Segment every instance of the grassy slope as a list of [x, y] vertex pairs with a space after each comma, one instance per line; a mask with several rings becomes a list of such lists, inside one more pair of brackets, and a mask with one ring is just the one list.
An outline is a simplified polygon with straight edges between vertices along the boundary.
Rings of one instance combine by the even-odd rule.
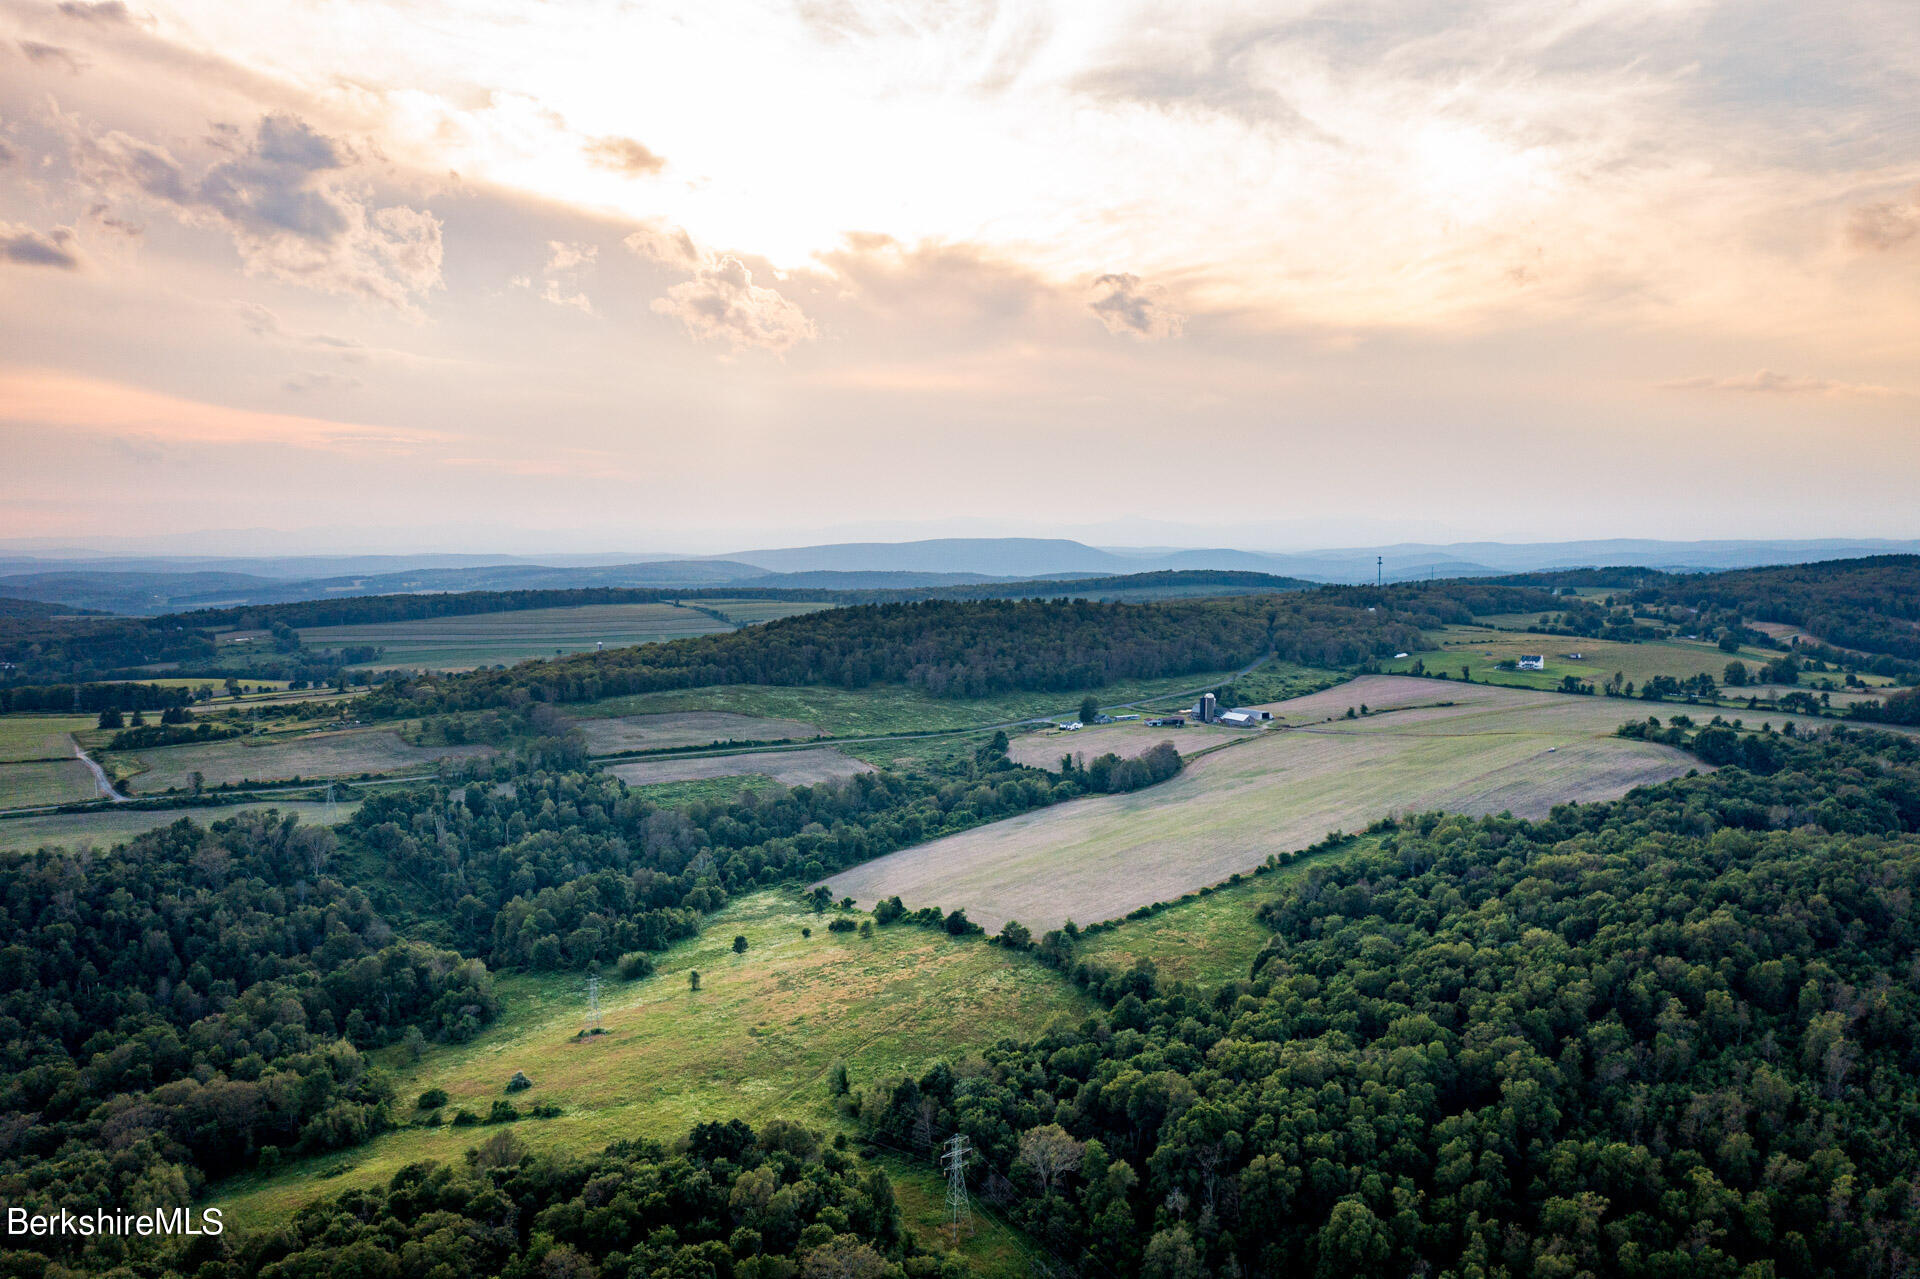
[[[1008, 1036], [1035, 1035], [1057, 1016], [1079, 1017], [1091, 1005], [1039, 963], [972, 939], [957, 941], [921, 928], [882, 928], [869, 938], [825, 931], [826, 921], [773, 891], [742, 898], [710, 921], [704, 934], [662, 955], [659, 973], [636, 983], [605, 982], [601, 997], [606, 1035], [580, 1040], [585, 984], [579, 975], [505, 977], [499, 983], [506, 1009], [501, 1021], [472, 1044], [433, 1047], [418, 1064], [393, 1060], [402, 1107], [426, 1087], [444, 1087], [458, 1106], [484, 1114], [515, 1070], [526, 1070], [536, 1086], [514, 1097], [522, 1109], [545, 1100], [564, 1107], [560, 1119], [520, 1121], [515, 1131], [529, 1146], [592, 1149], [633, 1134], [670, 1138], [707, 1119], [792, 1117], [831, 1131], [844, 1125], [828, 1093], [826, 1075], [835, 1061], [846, 1060], [855, 1082], [927, 1065]], [[247, 1177], [222, 1187], [215, 1199], [239, 1225], [258, 1225], [314, 1197], [381, 1180], [413, 1160], [454, 1158], [485, 1135], [485, 1128], [406, 1128], [351, 1151], [299, 1161], [272, 1178]], [[736, 933], [750, 939], [744, 956], [730, 951]], [[688, 969], [702, 972], [702, 990], [688, 990]]]
[[[1753, 669], [1780, 654], [1749, 648], [1729, 655], [1710, 642], [1675, 640], [1641, 643], [1628, 643], [1497, 630], [1486, 626], [1454, 626], [1427, 633], [1436, 646], [1381, 665], [1387, 671], [1405, 671], [1417, 660], [1423, 660], [1428, 670], [1444, 670], [1457, 678], [1460, 666], [1469, 666], [1474, 680], [1541, 689], [1556, 687], [1567, 674], [1601, 686], [1617, 671], [1638, 685], [1658, 674], [1683, 679], [1704, 673], [1719, 680], [1728, 662], [1738, 659]], [[1548, 658], [1543, 672], [1501, 671], [1498, 662], [1515, 659], [1522, 654], [1541, 654]], [[1578, 662], [1562, 656], [1575, 651], [1584, 655]]]

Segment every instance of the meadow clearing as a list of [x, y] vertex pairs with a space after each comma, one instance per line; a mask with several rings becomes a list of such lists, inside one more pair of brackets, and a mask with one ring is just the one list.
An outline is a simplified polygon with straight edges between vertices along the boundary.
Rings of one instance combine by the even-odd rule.
[[[625, 984], [609, 977], [600, 988], [604, 1035], [581, 1038], [587, 1012], [583, 975], [505, 975], [496, 980], [504, 1009], [501, 1019], [470, 1044], [431, 1046], [416, 1063], [394, 1048], [380, 1054], [394, 1076], [399, 1112], [412, 1125], [350, 1150], [299, 1160], [272, 1176], [250, 1175], [218, 1187], [211, 1201], [241, 1228], [273, 1221], [314, 1197], [386, 1180], [401, 1166], [420, 1159], [456, 1159], [494, 1129], [446, 1123], [461, 1107], [485, 1115], [516, 1070], [525, 1071], [534, 1087], [509, 1097], [522, 1110], [544, 1102], [562, 1107], [561, 1117], [514, 1123], [514, 1134], [531, 1149], [591, 1150], [635, 1135], [670, 1140], [706, 1120], [790, 1118], [827, 1131], [851, 1131], [828, 1088], [831, 1069], [843, 1061], [855, 1086], [964, 1056], [1005, 1036], [1035, 1036], [1057, 1017], [1077, 1019], [1094, 1009], [1091, 999], [1028, 956], [926, 929], [901, 926], [859, 933], [827, 931], [827, 920], [781, 892], [767, 891], [741, 898], [708, 920], [702, 934], [660, 955], [654, 976]], [[450, 1095], [436, 1126], [419, 1126], [413, 1098], [435, 1086]], [[701, 973], [700, 990], [689, 989], [689, 969]], [[736, 934], [749, 942], [744, 954], [731, 948]]]
[[199, 825], [208, 825], [245, 813], [276, 809], [282, 813], [297, 815], [303, 824], [331, 824], [347, 821], [358, 808], [358, 802], [341, 802], [329, 808], [325, 803], [273, 801], [223, 807], [145, 811], [118, 807], [87, 812], [37, 814], [0, 820], [0, 853], [28, 853], [46, 847], [110, 849], [146, 832], [187, 818]]
[[[1298, 850], [1334, 830], [1356, 831], [1382, 815], [1433, 810], [1542, 816], [1556, 803], [1613, 799], [1633, 787], [1683, 774], [1700, 762], [1675, 748], [1612, 736], [1619, 723], [1648, 714], [1669, 714], [1673, 707], [1482, 685], [1377, 675], [1268, 707], [1288, 726], [1247, 733], [1245, 742], [1199, 757], [1169, 782], [1129, 794], [1085, 798], [933, 841], [845, 870], [826, 881], [835, 896], [851, 896], [864, 904], [898, 894], [910, 907], [964, 907], [970, 918], [992, 929], [1013, 918], [1038, 931], [1072, 918], [1083, 923], [1111, 919], [1249, 870], [1273, 853]], [[1776, 728], [1793, 721], [1810, 730], [1822, 721], [1769, 715]], [[1378, 713], [1347, 721], [1345, 711], [1363, 705]]]
[[96, 798], [99, 794], [93, 773], [74, 753], [70, 744], [64, 760], [54, 761], [15, 762], [0, 764], [0, 808], [27, 808], [80, 802]]
[[1087, 727], [1077, 731], [1043, 730], [1023, 734], [1011, 740], [1008, 755], [1015, 763], [1057, 771], [1062, 756], [1073, 755], [1080, 764], [1109, 752], [1124, 758], [1135, 758], [1163, 741], [1172, 742], [1185, 756], [1245, 736], [1246, 730], [1195, 722], [1183, 727], [1150, 728], [1137, 721]]
[[68, 734], [95, 729], [95, 716], [27, 714], [0, 715], [0, 763], [34, 760], [63, 760], [73, 758], [73, 746]]
[[257, 782], [388, 774], [424, 769], [442, 758], [492, 754], [491, 746], [418, 747], [407, 742], [391, 729], [368, 728], [294, 735], [245, 738], [152, 749], [109, 757], [117, 775], [127, 775], [139, 793], [148, 794], [190, 786], [192, 773], [199, 771], [206, 786], [245, 781]]
[[727, 742], [801, 740], [819, 736], [821, 731], [812, 724], [796, 720], [759, 717], [724, 711], [684, 711], [666, 713], [580, 719], [576, 722], [591, 751], [601, 754], [625, 751], [700, 746]]
[[776, 750], [712, 756], [670, 757], [640, 760], [608, 765], [606, 771], [632, 786], [639, 786], [730, 777], [758, 776], [786, 786], [810, 785], [873, 771], [873, 766], [827, 746], [797, 750]]
[[740, 626], [827, 607], [823, 602], [715, 599], [698, 601], [698, 607], [667, 602], [588, 605], [455, 616], [373, 624], [301, 628], [302, 643], [323, 648], [375, 645], [385, 650], [367, 669], [402, 668], [456, 670], [592, 650], [599, 646], [619, 647], [728, 631]]

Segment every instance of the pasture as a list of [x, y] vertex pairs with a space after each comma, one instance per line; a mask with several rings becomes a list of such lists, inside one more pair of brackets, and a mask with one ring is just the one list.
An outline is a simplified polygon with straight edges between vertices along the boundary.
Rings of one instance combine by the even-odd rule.
[[458, 670], [594, 650], [600, 646], [619, 647], [728, 631], [744, 625], [826, 607], [820, 602], [765, 600], [702, 600], [695, 606], [663, 602], [577, 606], [467, 615], [372, 624], [301, 628], [302, 643], [323, 648], [376, 645], [385, 651], [365, 668]]
[[[1526, 633], [1475, 625], [1453, 626], [1425, 632], [1435, 646], [1382, 664], [1387, 673], [1406, 672], [1419, 660], [1429, 672], [1444, 671], [1457, 679], [1463, 666], [1470, 670], [1473, 681], [1543, 689], [1557, 687], [1568, 674], [1600, 687], [1617, 672], [1637, 685], [1658, 674], [1684, 679], [1705, 673], [1719, 681], [1728, 662], [1738, 659], [1753, 669], [1780, 654], [1750, 647], [1729, 655], [1712, 642], [1674, 640], [1634, 643]], [[1499, 662], [1516, 660], [1522, 654], [1541, 654], [1546, 660], [1544, 671], [1530, 672], [1500, 669]]]
[[801, 740], [819, 736], [821, 731], [812, 724], [796, 720], [763, 718], [722, 711], [687, 711], [656, 714], [580, 719], [576, 723], [592, 752], [599, 753], [710, 745], [726, 742]]
[[1088, 727], [1077, 731], [1044, 730], [1023, 734], [1011, 740], [1008, 755], [1015, 763], [1057, 771], [1062, 756], [1072, 755], [1081, 763], [1111, 752], [1122, 758], [1136, 758], [1162, 741], [1172, 742], [1184, 756], [1247, 735], [1249, 730], [1191, 723], [1183, 728], [1148, 728], [1142, 720]]
[[[848, 1128], [829, 1091], [828, 1075], [835, 1062], [846, 1062], [854, 1086], [964, 1056], [1005, 1036], [1034, 1036], [1056, 1017], [1079, 1019], [1094, 1007], [1089, 999], [1033, 959], [985, 943], [907, 926], [876, 929], [870, 937], [826, 931], [829, 915], [816, 915], [783, 894], [764, 892], [741, 898], [708, 921], [702, 935], [661, 954], [656, 975], [628, 984], [609, 978], [601, 987], [604, 1035], [580, 1038], [585, 1012], [584, 978], [577, 974], [497, 978], [505, 1010], [500, 1021], [470, 1044], [430, 1047], [417, 1063], [386, 1050], [402, 1117], [417, 1119], [411, 1101], [426, 1088], [441, 1087], [451, 1096], [438, 1125], [404, 1127], [354, 1149], [296, 1161], [273, 1177], [247, 1176], [218, 1187], [212, 1200], [241, 1228], [272, 1222], [314, 1197], [384, 1181], [405, 1164], [422, 1159], [456, 1160], [490, 1130], [445, 1123], [461, 1107], [484, 1115], [515, 1070], [525, 1070], [535, 1086], [511, 1098], [521, 1110], [545, 1101], [563, 1108], [558, 1119], [518, 1121], [514, 1133], [531, 1149], [587, 1150], [637, 1135], [669, 1140], [706, 1120], [791, 1118], [831, 1132]], [[731, 950], [736, 933], [749, 939], [745, 954]], [[689, 990], [688, 970], [701, 973], [701, 989]]]
[[0, 853], [28, 853], [46, 847], [110, 849], [146, 832], [187, 818], [203, 826], [245, 813], [273, 809], [297, 815], [303, 824], [329, 824], [346, 821], [358, 807], [358, 802], [343, 802], [333, 806], [331, 814], [324, 803], [284, 802], [248, 803], [229, 807], [143, 811], [119, 807], [83, 813], [39, 814], [0, 820]]
[[[1084, 692], [1013, 692], [969, 700], [936, 698], [912, 687], [878, 686], [854, 690], [823, 686], [786, 687], [725, 685], [683, 690], [671, 690], [606, 699], [571, 711], [585, 722], [597, 719], [697, 711], [800, 722], [832, 736], [959, 730], [1037, 718], [1069, 716], [1075, 713]], [[1156, 679], [1120, 681], [1089, 691], [1106, 709], [1139, 702], [1170, 704], [1186, 693], [1215, 686], [1229, 680], [1233, 672], [1210, 672]], [[1271, 662], [1237, 684], [1254, 695], [1281, 696], [1322, 686], [1337, 678], [1329, 672]]]
[[653, 758], [609, 765], [606, 771], [632, 786], [733, 777], [758, 776], [785, 786], [809, 785], [872, 771], [874, 766], [828, 747], [767, 751], [708, 756]]
[[206, 785], [391, 774], [424, 769], [442, 758], [493, 753], [485, 746], [415, 747], [390, 730], [371, 729], [238, 739], [159, 748], [110, 756], [114, 770], [130, 774], [140, 793], [150, 794], [190, 786], [192, 773], [200, 772]]
[[[1355, 831], [1383, 815], [1433, 810], [1542, 816], [1556, 803], [1606, 800], [1697, 767], [1697, 759], [1667, 746], [1613, 737], [1620, 722], [1669, 708], [1618, 700], [1387, 676], [1367, 676], [1330, 690], [1270, 706], [1292, 726], [1248, 734], [1242, 743], [1202, 756], [1171, 781], [1130, 794], [1084, 798], [906, 849], [841, 872], [826, 881], [834, 894], [869, 903], [898, 894], [911, 907], [965, 908], [970, 918], [992, 929], [1013, 918], [1038, 931], [1071, 918], [1084, 923], [1110, 919], [1248, 871], [1274, 853], [1302, 849], [1334, 829]], [[1346, 709], [1361, 706], [1392, 712], [1345, 720]], [[1821, 721], [1800, 719], [1802, 728], [1819, 728]], [[1774, 715], [1776, 728], [1795, 717]]]

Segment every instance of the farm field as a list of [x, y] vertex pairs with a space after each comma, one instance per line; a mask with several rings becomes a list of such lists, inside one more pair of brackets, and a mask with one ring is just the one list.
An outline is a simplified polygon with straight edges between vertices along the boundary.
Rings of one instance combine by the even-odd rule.
[[731, 741], [772, 741], [813, 738], [821, 733], [814, 725], [797, 720], [764, 718], [722, 711], [686, 711], [578, 720], [578, 725], [590, 749], [597, 753], [708, 745]]
[[765, 751], [714, 756], [676, 757], [640, 760], [609, 765], [607, 771], [632, 786], [731, 777], [760, 776], [785, 786], [807, 785], [873, 771], [873, 766], [828, 747], [798, 750]]
[[200, 771], [207, 786], [244, 781], [262, 782], [302, 778], [355, 777], [363, 773], [388, 774], [421, 768], [441, 758], [491, 753], [490, 746], [420, 747], [409, 744], [391, 730], [367, 729], [266, 738], [257, 742], [241, 739], [160, 748], [109, 757], [117, 768], [135, 770], [131, 779], [141, 794], [188, 787], [192, 772]]
[[27, 853], [49, 846], [110, 848], [151, 830], [187, 818], [202, 826], [246, 813], [273, 809], [298, 815], [303, 824], [328, 824], [346, 821], [358, 807], [358, 801], [335, 804], [330, 816], [326, 804], [305, 802], [263, 802], [226, 807], [140, 811], [123, 807], [83, 813], [43, 814], [0, 820], [0, 853]]
[[[1609, 799], [1700, 766], [1695, 758], [1669, 747], [1611, 736], [1619, 724], [1648, 711], [1642, 703], [1390, 676], [1366, 676], [1339, 687], [1269, 707], [1299, 727], [1269, 730], [1194, 761], [1176, 779], [1130, 794], [1087, 798], [936, 840], [843, 871], [827, 881], [834, 894], [867, 903], [898, 894], [911, 907], [965, 907], [970, 918], [992, 929], [1013, 918], [1039, 931], [1065, 921], [1104, 921], [1248, 871], [1272, 853], [1298, 850], [1335, 829], [1353, 831], [1386, 814], [1435, 810], [1541, 816], [1557, 803]], [[1394, 709], [1394, 713], [1345, 720], [1346, 708]], [[1797, 717], [1775, 715], [1776, 728]], [[1808, 729], [1822, 721], [1798, 719]]]
[[1257, 908], [1273, 897], [1284, 881], [1306, 873], [1311, 866], [1348, 856], [1364, 845], [1376, 842], [1375, 837], [1364, 837], [1359, 843], [1297, 860], [1290, 865], [1219, 886], [1194, 900], [1176, 903], [1149, 917], [1121, 922], [1116, 928], [1083, 938], [1075, 948], [1075, 957], [1123, 970], [1143, 958], [1152, 960], [1163, 982], [1184, 981], [1206, 988], [1248, 977], [1252, 962], [1271, 935], [1256, 919]]
[[[1430, 672], [1442, 670], [1457, 678], [1461, 666], [1469, 667], [1474, 681], [1544, 689], [1558, 686], [1567, 674], [1601, 686], [1617, 672], [1637, 685], [1658, 674], [1682, 679], [1705, 673], [1719, 680], [1728, 662], [1738, 659], [1755, 668], [1780, 654], [1747, 647], [1734, 654], [1722, 652], [1714, 642], [1675, 640], [1633, 643], [1495, 630], [1484, 626], [1451, 626], [1426, 633], [1438, 646], [1381, 665], [1389, 673], [1410, 671], [1415, 661], [1423, 661]], [[1547, 669], [1539, 672], [1500, 670], [1499, 661], [1516, 659], [1523, 654], [1543, 654]], [[1566, 655], [1580, 652], [1578, 661]]]
[[1011, 740], [1008, 755], [1017, 763], [1056, 771], [1062, 756], [1070, 754], [1083, 761], [1111, 752], [1123, 758], [1136, 758], [1162, 741], [1170, 741], [1185, 755], [1249, 735], [1250, 730], [1192, 723], [1183, 728], [1148, 728], [1142, 720], [1105, 725], [1099, 725], [1072, 732], [1045, 730], [1023, 734]]
[[[300, 632], [303, 643], [324, 647], [376, 645], [386, 650], [368, 669], [421, 668], [456, 670], [592, 650], [601, 644], [618, 647], [727, 631], [743, 625], [826, 607], [818, 602], [754, 600], [701, 600], [698, 608], [668, 603], [613, 604], [527, 610], [370, 624], [303, 628]], [[725, 621], [701, 610], [710, 609], [723, 615]]]
[[[1083, 693], [1016, 692], [969, 700], [941, 699], [909, 687], [877, 686], [853, 691], [834, 687], [775, 687], [752, 685], [724, 685], [685, 690], [671, 690], [607, 699], [571, 711], [583, 720], [690, 711], [727, 712], [742, 716], [800, 721], [832, 736], [963, 729], [1026, 719], [1072, 715]], [[1233, 672], [1212, 672], [1150, 680], [1123, 681], [1089, 691], [1107, 708], [1142, 700], [1170, 703], [1174, 694], [1227, 682]], [[1338, 677], [1329, 672], [1272, 662], [1237, 683], [1253, 696], [1281, 696], [1325, 685]]]
[[[923, 1072], [935, 1059], [955, 1060], [1004, 1036], [1031, 1036], [1059, 1016], [1077, 1020], [1094, 1007], [1088, 998], [1033, 959], [985, 943], [910, 926], [876, 929], [871, 937], [826, 931], [827, 920], [777, 892], [742, 897], [708, 921], [703, 934], [659, 956], [659, 972], [635, 983], [606, 982], [600, 990], [605, 1035], [582, 1039], [585, 982], [578, 974], [496, 978], [505, 1009], [500, 1021], [470, 1044], [431, 1047], [417, 1063], [389, 1059], [402, 1114], [425, 1088], [441, 1087], [451, 1096], [443, 1120], [462, 1107], [484, 1115], [515, 1070], [525, 1070], [535, 1086], [512, 1097], [521, 1110], [546, 1101], [564, 1108], [558, 1119], [519, 1121], [513, 1131], [531, 1149], [591, 1150], [635, 1135], [669, 1139], [706, 1120], [791, 1118], [828, 1131], [848, 1129], [828, 1091], [828, 1071], [844, 1060], [855, 1088], [902, 1071]], [[409, 1161], [457, 1158], [492, 1129], [443, 1125], [394, 1131], [353, 1150], [296, 1161], [274, 1177], [243, 1177], [218, 1188], [213, 1200], [241, 1228], [270, 1222], [315, 1197], [385, 1180]], [[730, 949], [736, 933], [749, 939], [744, 955]], [[701, 990], [689, 990], [688, 969], [701, 972]]]
[[95, 716], [16, 714], [0, 716], [0, 763], [30, 760], [69, 759], [73, 757], [73, 744], [67, 739], [70, 733], [92, 730], [98, 720]]
[[78, 802], [96, 798], [98, 794], [94, 777], [90, 769], [73, 754], [70, 745], [63, 761], [12, 762], [0, 764], [0, 808], [22, 808]]

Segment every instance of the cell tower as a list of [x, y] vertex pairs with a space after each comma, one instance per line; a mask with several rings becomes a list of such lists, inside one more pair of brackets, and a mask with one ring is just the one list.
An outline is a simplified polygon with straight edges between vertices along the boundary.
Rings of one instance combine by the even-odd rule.
[[1383, 586], [1383, 556], [1376, 555], [1376, 588]]
[[970, 1203], [965, 1180], [965, 1168], [970, 1148], [964, 1135], [956, 1132], [947, 1142], [940, 1162], [948, 1177], [947, 1201], [950, 1212], [950, 1224], [956, 1243], [963, 1232], [971, 1233]]
[[597, 974], [589, 973], [587, 980], [587, 1013], [586, 1030], [591, 1031], [601, 1027], [601, 1014], [599, 998], [599, 979]]

